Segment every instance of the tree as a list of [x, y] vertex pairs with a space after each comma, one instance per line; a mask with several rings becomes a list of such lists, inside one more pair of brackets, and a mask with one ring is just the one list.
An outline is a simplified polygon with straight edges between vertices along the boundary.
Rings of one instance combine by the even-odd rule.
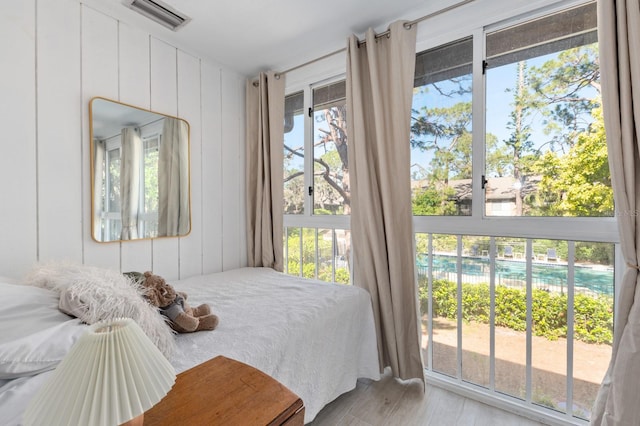
[[511, 164], [513, 173], [513, 177], [516, 183], [515, 188], [515, 216], [523, 216], [523, 192], [522, 190], [524, 173], [522, 160], [526, 153], [530, 151], [533, 145], [531, 138], [530, 126], [527, 122], [527, 118], [531, 115], [529, 100], [529, 91], [526, 83], [525, 76], [526, 65], [525, 61], [518, 62], [517, 81], [514, 97], [513, 110], [511, 113], [511, 119], [507, 126], [512, 130], [511, 137], [503, 142], [511, 151]]
[[[314, 180], [313, 184], [314, 210], [316, 214], [333, 214], [337, 212], [349, 214], [350, 208], [350, 190], [349, 186], [346, 123], [346, 102], [339, 105], [335, 105], [318, 111], [315, 120], [318, 124], [316, 129], [317, 133], [314, 144]], [[298, 214], [303, 212], [304, 200], [307, 193], [304, 182], [304, 170], [299, 167], [292, 166], [294, 158], [304, 159], [304, 145], [293, 147], [285, 144], [284, 167], [285, 171], [284, 182], [285, 213]], [[318, 151], [325, 153], [317, 156]]]
[[600, 104], [600, 78], [598, 49], [597, 42], [589, 45], [581, 46], [562, 51], [554, 58], [548, 60], [538, 67], [532, 67], [528, 70], [526, 78], [531, 88], [531, 94], [530, 107], [540, 111], [545, 118], [545, 131], [551, 138], [547, 143], [558, 150], [565, 151], [575, 143], [579, 134], [586, 130], [590, 124], [591, 110]]
[[[455, 190], [449, 186], [449, 179], [470, 179], [472, 175], [472, 139], [470, 131], [472, 115], [471, 101], [460, 101], [449, 106], [429, 108], [425, 106], [418, 110], [412, 109], [411, 140], [411, 147], [432, 153], [428, 171], [420, 167], [424, 174], [424, 187], [414, 190], [413, 211], [415, 215], [445, 215], [458, 214]], [[419, 89], [418, 93], [427, 97], [431, 88], [440, 96], [452, 98], [470, 93], [470, 86], [465, 78], [459, 78], [437, 83]]]
[[613, 192], [611, 186], [607, 149], [602, 112], [602, 108], [595, 108], [592, 112], [593, 122], [589, 130], [577, 135], [576, 141], [566, 154], [560, 155], [550, 152], [546, 153], [536, 164], [536, 168], [544, 175], [540, 185], [540, 192], [546, 201], [539, 207], [545, 214], [565, 216], [610, 216], [613, 212]]
[[[608, 169], [602, 167], [606, 162], [606, 145], [603, 132], [599, 135], [593, 127], [598, 118], [592, 111], [600, 105], [600, 90], [597, 43], [568, 49], [555, 54], [538, 66], [529, 66], [523, 61], [517, 63], [517, 78], [508, 128], [512, 131], [510, 137], [501, 144], [491, 146], [487, 136], [487, 174], [505, 175], [512, 174], [515, 184], [516, 215], [530, 214], [541, 215], [578, 215], [583, 216], [602, 215], [612, 210], [608, 195], [610, 188]], [[540, 184], [527, 187], [527, 176], [540, 176]], [[535, 119], [540, 119], [537, 136], [532, 137], [532, 127]], [[505, 146], [510, 152], [508, 161], [503, 154]], [[589, 152], [597, 161], [593, 161], [584, 152]], [[540, 134], [546, 136], [546, 140], [541, 140]], [[491, 168], [500, 166], [500, 172]]]
[[[350, 189], [348, 169], [346, 107], [346, 103], [324, 109], [316, 119], [317, 122], [325, 123], [326, 127], [317, 127], [318, 134], [313, 148], [325, 147], [325, 154], [321, 156], [314, 156], [314, 204], [326, 206], [328, 204], [341, 205], [343, 214], [350, 214]], [[337, 157], [332, 152], [337, 153]], [[335, 160], [339, 159], [339, 163]]]
[[452, 215], [457, 213], [457, 207], [454, 200], [455, 194], [455, 190], [452, 188], [446, 188], [442, 190], [438, 190], [434, 188], [426, 188], [418, 191], [415, 194], [412, 202], [414, 215]]

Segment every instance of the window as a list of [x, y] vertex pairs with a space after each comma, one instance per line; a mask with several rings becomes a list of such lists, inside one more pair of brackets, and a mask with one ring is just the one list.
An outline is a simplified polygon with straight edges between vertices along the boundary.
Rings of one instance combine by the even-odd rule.
[[595, 2], [589, 4], [490, 32], [486, 36], [486, 182], [485, 191], [486, 215], [492, 215], [492, 203], [503, 202], [506, 196], [512, 204], [508, 216], [613, 216], [613, 196], [607, 158], [600, 94]]
[[284, 149], [284, 214], [304, 214], [305, 189], [304, 168], [304, 125], [303, 108], [304, 92], [298, 92], [285, 97]]
[[347, 144], [346, 99], [345, 81], [333, 79], [325, 82], [308, 84], [303, 90], [293, 92], [285, 97], [284, 174], [284, 227], [285, 271], [290, 274], [345, 284], [350, 282], [350, 234], [349, 227], [350, 197]]
[[613, 218], [613, 199], [601, 110], [595, 2], [522, 16], [474, 31], [471, 36], [417, 53], [411, 147], [414, 224], [416, 231], [416, 258], [423, 325], [423, 348], [430, 375], [494, 395], [538, 411], [543, 406], [566, 420], [587, 419], [612, 351], [616, 235]]
[[416, 58], [411, 128], [411, 158], [413, 209], [414, 215], [470, 215], [472, 198], [472, 76], [473, 43], [471, 37], [419, 53]]
[[[545, 8], [492, 23], [494, 10], [479, 13], [483, 27], [469, 20], [465, 27], [446, 30], [442, 22], [425, 25], [417, 50], [411, 128], [411, 188], [424, 358], [429, 378], [508, 405], [563, 423], [587, 419], [611, 355], [615, 284], [620, 278], [615, 268], [619, 240], [613, 204], [600, 101], [595, 3], [548, 2]], [[341, 152], [348, 142], [348, 123], [344, 123], [344, 82], [332, 80], [295, 87], [287, 101], [294, 129], [285, 135], [285, 143], [297, 153], [285, 162], [285, 183], [300, 179], [298, 201], [285, 201], [285, 263], [289, 274], [347, 283], [350, 260], [348, 159]]]
[[[152, 238], [158, 236], [158, 170], [159, 148], [162, 142], [162, 119], [140, 127], [140, 135], [142, 143], [142, 154], [140, 158], [140, 187], [138, 203], [138, 237], [143, 238]], [[121, 138], [119, 134], [98, 143], [103, 143], [105, 147], [105, 167], [103, 171], [105, 175], [101, 198], [102, 207], [101, 216], [101, 227], [102, 241], [115, 241], [121, 239], [122, 220], [120, 195], [121, 151]]]
[[314, 214], [331, 215], [348, 215], [350, 211], [350, 197], [347, 146], [346, 99], [346, 86], [344, 80], [328, 85], [314, 88], [312, 92], [313, 100], [313, 158], [314, 162], [313, 201]]

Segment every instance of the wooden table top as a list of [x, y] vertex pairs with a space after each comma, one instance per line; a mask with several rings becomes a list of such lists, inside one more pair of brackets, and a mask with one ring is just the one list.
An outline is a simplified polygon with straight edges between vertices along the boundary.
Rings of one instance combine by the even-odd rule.
[[222, 356], [218, 356], [178, 375], [174, 386], [166, 397], [144, 414], [144, 426], [177, 425], [181, 424], [198, 425], [279, 425], [303, 409], [303, 402], [298, 396], [270, 376], [248, 365]]

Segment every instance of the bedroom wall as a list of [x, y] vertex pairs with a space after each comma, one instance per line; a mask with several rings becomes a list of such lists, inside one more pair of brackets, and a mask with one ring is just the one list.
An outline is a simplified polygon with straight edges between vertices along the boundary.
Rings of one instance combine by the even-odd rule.
[[[0, 276], [19, 278], [38, 261], [64, 260], [124, 270], [151, 270], [171, 280], [246, 265], [244, 211], [244, 77], [231, 70], [190, 54], [135, 26], [130, 25], [78, 0], [4, 2], [0, 8], [0, 51], [2, 58], [0, 85], [0, 121], [3, 130], [0, 160]], [[90, 234], [89, 133], [88, 103], [93, 96], [101, 96], [186, 119], [191, 125], [192, 232], [187, 237], [100, 244], [93, 241]]]

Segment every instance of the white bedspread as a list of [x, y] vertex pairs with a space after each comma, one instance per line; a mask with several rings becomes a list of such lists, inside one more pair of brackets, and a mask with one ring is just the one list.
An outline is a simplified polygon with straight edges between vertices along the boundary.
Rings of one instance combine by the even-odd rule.
[[299, 279], [264, 268], [244, 268], [216, 274], [191, 278], [172, 283], [177, 290], [187, 292], [190, 306], [206, 302], [221, 319], [216, 330], [177, 335], [178, 350], [172, 362], [178, 373], [218, 355], [222, 355], [252, 365], [281, 382], [300, 397], [305, 405], [305, 422], [310, 422], [323, 406], [341, 394], [354, 388], [357, 378], [363, 377], [378, 380], [379, 376], [376, 342], [370, 298], [365, 290], [354, 287]]
[[[221, 319], [216, 330], [176, 335], [178, 350], [171, 361], [179, 373], [218, 355], [223, 355], [251, 365], [275, 378], [299, 396], [305, 404], [305, 422], [310, 422], [327, 403], [355, 387], [357, 378], [379, 379], [377, 349], [370, 298], [365, 290], [354, 287], [299, 279], [264, 268], [245, 268], [172, 282], [175, 288], [188, 294], [188, 303], [194, 306], [207, 302]], [[23, 371], [23, 375], [0, 375], [0, 425], [19, 425], [26, 405], [52, 372], [43, 370], [40, 360], [59, 353], [62, 358], [84, 326], [57, 311], [57, 294], [44, 289], [23, 287], [11, 300], [16, 304], [5, 306], [4, 325], [20, 311], [29, 316], [38, 314], [52, 324], [33, 322], [34, 327], [56, 329], [56, 338], [41, 340], [48, 335], [43, 332], [29, 334], [22, 328], [20, 333], [31, 337], [17, 341], [31, 344], [19, 346], [18, 359], [10, 364], [12, 371]], [[5, 330], [0, 336], [11, 341], [12, 334]], [[0, 355], [5, 356], [9, 347], [3, 352], [0, 338]], [[28, 355], [20, 355], [29, 348]], [[4, 284], [9, 289], [16, 286]]]

